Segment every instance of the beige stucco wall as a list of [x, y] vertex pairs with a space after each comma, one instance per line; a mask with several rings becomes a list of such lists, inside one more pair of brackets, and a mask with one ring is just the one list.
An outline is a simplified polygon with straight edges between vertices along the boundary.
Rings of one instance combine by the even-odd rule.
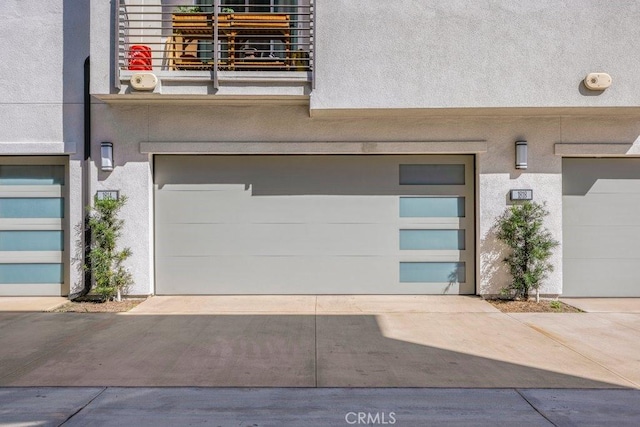
[[[492, 226], [508, 204], [509, 189], [532, 188], [535, 201], [546, 203], [550, 214], [546, 225], [557, 240], [562, 241], [562, 196], [561, 157], [554, 155], [555, 144], [569, 142], [634, 144], [640, 133], [640, 122], [634, 117], [593, 118], [541, 116], [537, 117], [502, 116], [432, 117], [426, 112], [416, 112], [402, 116], [389, 112], [368, 117], [365, 111], [358, 115], [311, 118], [306, 106], [231, 106], [177, 105], [134, 106], [94, 104], [94, 145], [102, 140], [114, 142], [116, 168], [113, 173], [96, 175], [95, 188], [122, 190], [132, 201], [123, 213], [128, 223], [124, 243], [132, 247], [135, 254], [131, 264], [136, 282], [134, 293], [148, 293], [153, 291], [153, 222], [151, 165], [148, 154], [140, 153], [140, 142], [174, 142], [180, 152], [199, 151], [203, 142], [227, 142], [225, 150], [234, 144], [238, 151], [257, 152], [256, 144], [248, 144], [244, 149], [242, 143], [286, 142], [303, 146], [305, 142], [316, 142], [330, 148], [332, 143], [353, 142], [395, 142], [389, 146], [401, 149], [416, 142], [438, 141], [429, 152], [464, 152], [465, 147], [479, 147], [478, 141], [486, 141], [487, 151], [477, 154], [477, 269], [479, 273], [476, 291], [481, 294], [497, 294], [509, 279], [500, 261], [504, 254], [493, 237]], [[552, 262], [557, 267], [540, 291], [544, 294], [553, 295], [562, 293], [562, 245], [556, 249]], [[522, 139], [529, 142], [529, 169], [515, 170], [515, 142]], [[277, 154], [277, 144], [267, 144], [264, 149]]]

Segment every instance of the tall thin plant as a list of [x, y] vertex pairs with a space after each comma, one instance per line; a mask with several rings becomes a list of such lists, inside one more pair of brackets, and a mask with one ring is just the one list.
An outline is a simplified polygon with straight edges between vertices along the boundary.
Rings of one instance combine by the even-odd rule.
[[544, 218], [549, 214], [545, 206], [534, 202], [526, 201], [521, 204], [514, 205], [508, 208], [497, 220], [497, 238], [510, 248], [510, 252], [503, 260], [509, 268], [513, 281], [503, 289], [503, 294], [516, 298], [528, 299], [532, 290], [536, 290], [536, 296], [539, 301], [539, 289], [544, 280], [554, 268], [549, 261], [554, 249], [559, 244], [544, 226]]
[[95, 292], [105, 301], [115, 297], [119, 301], [124, 290], [133, 283], [132, 276], [124, 265], [124, 261], [130, 257], [132, 253], [129, 247], [118, 250], [117, 243], [121, 235], [121, 231], [125, 221], [118, 218], [118, 213], [128, 200], [124, 195], [117, 199], [112, 198], [94, 199], [94, 205], [88, 208], [89, 212], [88, 225], [92, 238], [88, 255], [88, 261], [84, 267], [92, 272]]

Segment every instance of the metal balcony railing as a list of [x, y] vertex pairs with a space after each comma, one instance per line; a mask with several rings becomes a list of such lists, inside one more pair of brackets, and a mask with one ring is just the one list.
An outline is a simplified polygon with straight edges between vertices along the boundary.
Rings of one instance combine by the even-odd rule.
[[117, 66], [119, 70], [177, 71], [195, 70], [236, 71], [311, 71], [313, 67], [313, 0], [192, 0], [193, 4], [185, 4], [188, 0], [159, 0], [155, 2], [147, 0], [119, 0], [117, 23], [118, 27]]

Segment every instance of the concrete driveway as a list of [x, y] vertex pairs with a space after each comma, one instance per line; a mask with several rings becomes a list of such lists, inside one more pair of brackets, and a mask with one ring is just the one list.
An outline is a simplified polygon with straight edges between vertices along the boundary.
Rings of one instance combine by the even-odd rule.
[[373, 297], [325, 296], [255, 297], [196, 297], [153, 297], [127, 314], [92, 314], [20, 312], [0, 312], [0, 386], [101, 386], [380, 387], [560, 388], [640, 388], [640, 311], [563, 314], [502, 314], [477, 297]]

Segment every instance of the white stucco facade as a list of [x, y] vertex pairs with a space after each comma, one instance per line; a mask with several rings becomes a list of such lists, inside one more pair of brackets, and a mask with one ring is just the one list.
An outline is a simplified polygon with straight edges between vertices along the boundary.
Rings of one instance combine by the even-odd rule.
[[[209, 73], [153, 71], [160, 77], [159, 85], [152, 93], [131, 91], [128, 73], [118, 73], [114, 64], [114, 0], [59, 0], [50, 2], [45, 10], [35, 1], [6, 1], [0, 8], [14, 43], [10, 43], [14, 59], [0, 65], [0, 155], [69, 155], [69, 230], [81, 222], [83, 213], [83, 189], [91, 195], [100, 190], [118, 190], [130, 199], [121, 214], [126, 223], [121, 244], [132, 248], [133, 255], [128, 262], [135, 283], [129, 293], [144, 296], [155, 292], [153, 154], [470, 154], [475, 155], [475, 293], [494, 296], [510, 281], [501, 259], [505, 256], [492, 231], [496, 219], [510, 203], [508, 194], [510, 189], [532, 189], [535, 201], [545, 203], [550, 213], [546, 226], [560, 243], [551, 260], [555, 267], [541, 290], [541, 295], [562, 295], [562, 156], [639, 156], [640, 85], [636, 83], [640, 9], [636, 1], [617, 2], [604, 9], [599, 1], [559, 2], [402, 0], [393, 5], [361, 0], [315, 0], [314, 69], [312, 73], [221, 74], [218, 88], [213, 87]], [[91, 55], [91, 152], [86, 183], [83, 177], [84, 154], [83, 63]], [[608, 72], [614, 84], [603, 93], [586, 90], [581, 81], [588, 72]], [[114, 143], [114, 172], [100, 171], [99, 154], [101, 141]], [[515, 142], [526, 139], [529, 149], [527, 170], [515, 170]], [[81, 275], [73, 267], [63, 295], [82, 288]], [[27, 12], [38, 19], [24, 21]]]
[[[83, 64], [89, 53], [89, 3], [82, 0], [63, 0], [48, 2], [46, 6], [36, 1], [10, 1], [0, 4], [3, 31], [6, 38], [7, 54], [11, 59], [0, 64], [0, 91], [2, 98], [0, 105], [0, 156], [46, 156], [59, 155], [68, 156], [67, 197], [68, 201], [67, 230], [82, 222], [83, 212], [82, 190], [83, 134]], [[81, 282], [81, 275], [71, 260], [66, 260], [66, 279], [60, 294], [67, 295], [76, 284]], [[75, 256], [76, 235], [69, 231], [65, 235], [65, 245], [70, 258]]]

